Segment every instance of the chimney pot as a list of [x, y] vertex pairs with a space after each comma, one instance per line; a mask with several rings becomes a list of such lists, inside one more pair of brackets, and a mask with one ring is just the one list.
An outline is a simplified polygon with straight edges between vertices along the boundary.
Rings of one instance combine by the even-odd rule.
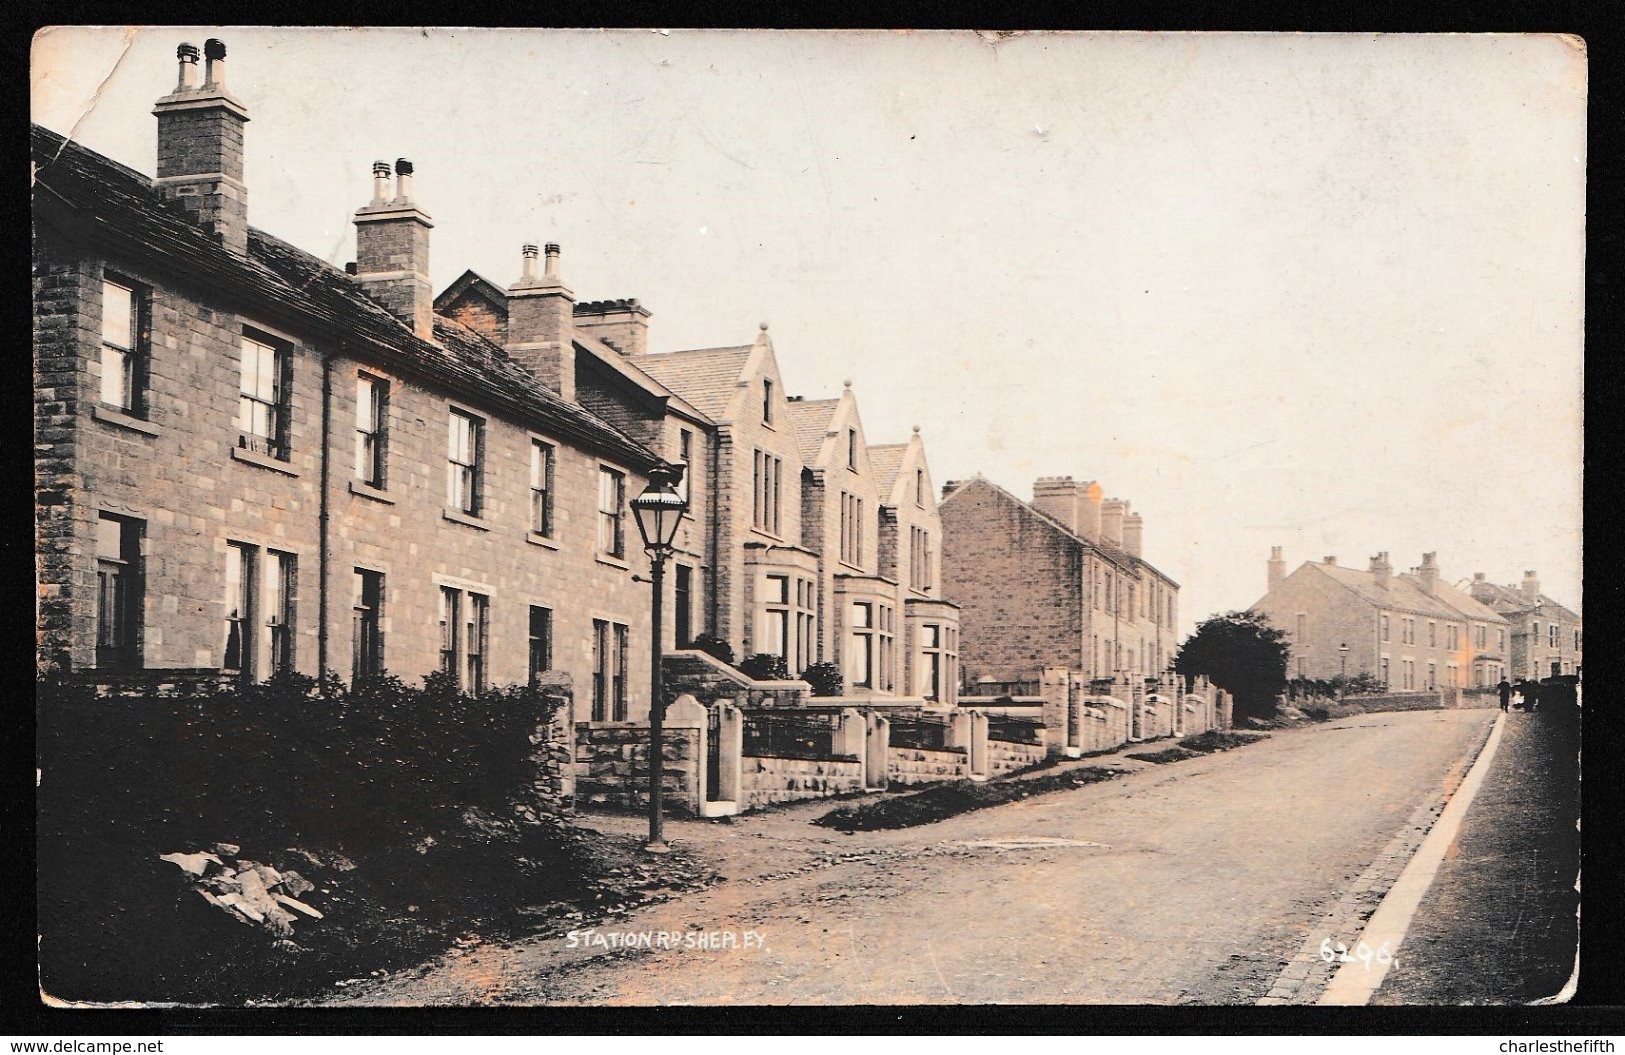
[[380, 160], [373, 162], [372, 173], [374, 183], [372, 204], [381, 204], [389, 198], [389, 182], [391, 174], [391, 168], [388, 162]]
[[538, 246], [528, 243], [522, 246], [522, 278], [527, 280], [536, 278], [536, 264], [539, 252]]
[[1323, 557], [1323, 563], [1330, 566], [1335, 566], [1337, 563], [1337, 559], [1335, 555], [1327, 555]]
[[546, 258], [545, 269], [545, 275], [556, 277], [559, 275], [559, 269], [560, 247], [558, 243], [545, 243], [544, 252]]
[[194, 90], [196, 86], [197, 65], [199, 57], [199, 51], [195, 46], [189, 43], [182, 43], [177, 48], [177, 53], [179, 72], [176, 91], [187, 91]]
[[357, 274], [357, 262], [353, 261], [345, 263], [345, 270], [347, 274], [352, 275]]
[[224, 42], [216, 38], [210, 38], [205, 42], [204, 55], [206, 60], [205, 73], [205, 87], [224, 88], [224, 61], [226, 57], [226, 48]]
[[409, 159], [401, 158], [396, 160], [395, 171], [397, 179], [396, 192], [396, 200], [403, 203], [411, 203], [413, 197], [412, 188], [414, 168]]

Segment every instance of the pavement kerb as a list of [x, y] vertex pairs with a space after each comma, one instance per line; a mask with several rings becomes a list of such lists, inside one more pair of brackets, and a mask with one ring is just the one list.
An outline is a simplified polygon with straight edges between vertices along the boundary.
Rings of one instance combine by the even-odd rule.
[[[1458, 791], [1473, 774], [1485, 771], [1479, 761], [1487, 762], [1486, 746], [1503, 724], [1498, 716], [1467, 756], [1468, 764], [1447, 778], [1440, 792], [1419, 805], [1366, 869], [1326, 911], [1298, 951], [1277, 976], [1268, 995], [1256, 1001], [1260, 1005], [1317, 1003], [1330, 984], [1340, 964], [1326, 962], [1320, 953], [1321, 941], [1342, 942], [1352, 954], [1370, 927], [1367, 923], [1399, 880]], [[1345, 971], [1368, 970], [1363, 962], [1341, 964]], [[1390, 942], [1389, 954], [1397, 952], [1397, 940]], [[1373, 959], [1370, 972], [1375, 975], [1377, 965]], [[1468, 800], [1461, 799], [1463, 811]], [[1371, 946], [1373, 954], [1381, 945]]]

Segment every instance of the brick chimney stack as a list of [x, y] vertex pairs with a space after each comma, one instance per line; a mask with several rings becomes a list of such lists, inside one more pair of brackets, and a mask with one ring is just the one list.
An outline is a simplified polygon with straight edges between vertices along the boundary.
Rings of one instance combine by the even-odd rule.
[[1282, 546], [1273, 546], [1270, 553], [1270, 557], [1267, 563], [1267, 574], [1268, 590], [1273, 590], [1278, 583], [1285, 577], [1285, 563], [1282, 555], [1283, 551]]
[[[1124, 548], [1131, 556], [1140, 557], [1143, 541], [1143, 519], [1140, 513], [1127, 513], [1124, 518], [1123, 530]], [[1125, 501], [1125, 510], [1129, 506]]]
[[576, 305], [573, 309], [574, 326], [607, 344], [625, 356], [632, 357], [647, 354], [648, 320], [652, 313], [634, 298], [589, 302]]
[[1540, 583], [1535, 570], [1525, 570], [1521, 589], [1523, 602], [1532, 606], [1540, 604]]
[[244, 126], [250, 118], [244, 105], [226, 92], [224, 81], [225, 44], [212, 38], [205, 42], [206, 70], [203, 86], [196, 86], [198, 49], [187, 42], [177, 48], [179, 74], [175, 91], [157, 100], [153, 112], [158, 120], [157, 172], [156, 189], [167, 199], [178, 202], [198, 225], [214, 235], [227, 249], [239, 255], [247, 255], [247, 190], [244, 180]]
[[1124, 500], [1109, 497], [1101, 505], [1099, 538], [1122, 549], [1124, 543], [1124, 522], [1128, 511], [1129, 503]]
[[1389, 585], [1389, 581], [1392, 574], [1392, 569], [1387, 551], [1383, 551], [1370, 559], [1369, 571], [1372, 575], [1376, 585], [1380, 588], [1387, 589]]
[[1032, 505], [1037, 510], [1076, 532], [1078, 527], [1078, 486], [1071, 476], [1040, 477], [1034, 482]]
[[544, 271], [539, 277], [535, 272], [537, 247], [529, 243], [522, 248], [522, 275], [508, 290], [507, 351], [514, 359], [527, 367], [548, 387], [570, 401], [575, 401], [575, 368], [573, 316], [574, 294], [562, 282], [559, 265], [560, 247], [549, 242], [545, 247]]
[[403, 157], [394, 164], [395, 194], [390, 195], [391, 168], [385, 160], [373, 163], [373, 199], [355, 213], [357, 253], [355, 278], [369, 297], [387, 309], [422, 339], [433, 340], [433, 297], [429, 273], [429, 231], [434, 227], [429, 217], [415, 205], [412, 183], [414, 165]]
[[1422, 562], [1417, 571], [1419, 584], [1424, 592], [1431, 596], [1436, 593], [1439, 576], [1439, 571], [1435, 551], [1422, 554]]

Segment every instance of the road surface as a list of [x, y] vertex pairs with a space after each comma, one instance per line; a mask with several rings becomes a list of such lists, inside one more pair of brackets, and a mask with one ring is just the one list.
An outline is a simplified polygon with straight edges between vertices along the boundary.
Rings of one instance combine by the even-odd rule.
[[[697, 930], [735, 936], [732, 948], [617, 949], [553, 934], [458, 951], [424, 968], [339, 991], [327, 1003], [377, 1004], [1252, 1003], [1262, 996], [1391, 841], [1469, 765], [1497, 710], [1378, 713], [1276, 733], [1266, 740], [1225, 753], [1155, 767], [1135, 762], [1121, 779], [982, 810], [911, 830], [843, 835], [807, 823], [834, 805], [813, 803], [735, 819], [735, 823], [674, 822], [667, 835], [714, 856], [727, 881], [710, 890], [636, 912], [595, 929], [600, 936]], [[631, 831], [635, 818], [588, 818], [585, 823]]]

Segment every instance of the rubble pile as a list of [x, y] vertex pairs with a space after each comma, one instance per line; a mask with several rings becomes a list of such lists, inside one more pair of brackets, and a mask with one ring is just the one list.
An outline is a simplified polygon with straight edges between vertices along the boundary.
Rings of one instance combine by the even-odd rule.
[[262, 927], [279, 936], [289, 936], [299, 915], [319, 920], [324, 913], [297, 898], [316, 888], [312, 883], [293, 870], [280, 871], [266, 864], [235, 858], [240, 848], [232, 844], [217, 843], [208, 851], [163, 854], [159, 859], [175, 864], [185, 873], [200, 880], [192, 887], [208, 902], [244, 924]]

